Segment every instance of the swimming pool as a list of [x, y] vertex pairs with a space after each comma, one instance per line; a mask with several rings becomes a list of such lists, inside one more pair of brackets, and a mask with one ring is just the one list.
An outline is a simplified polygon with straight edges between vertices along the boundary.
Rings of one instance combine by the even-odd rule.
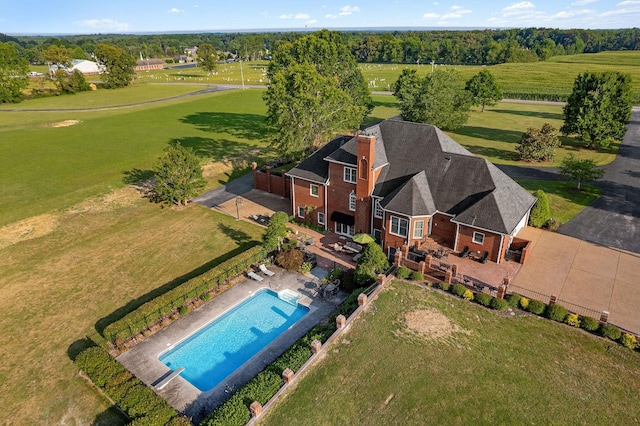
[[211, 390], [303, 317], [309, 312], [309, 308], [299, 305], [287, 295], [284, 300], [276, 293], [268, 289], [261, 289], [240, 303], [179, 343], [174, 347], [159, 354], [159, 360], [173, 370], [184, 367], [181, 376], [202, 392]]

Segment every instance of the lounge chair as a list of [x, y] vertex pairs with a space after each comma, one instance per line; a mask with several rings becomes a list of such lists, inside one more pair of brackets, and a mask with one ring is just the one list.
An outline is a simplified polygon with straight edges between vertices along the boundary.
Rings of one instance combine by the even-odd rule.
[[461, 258], [466, 258], [469, 253], [469, 247], [465, 245], [463, 248], [463, 249], [459, 256]]
[[478, 261], [483, 264], [486, 264], [487, 262], [488, 255], [488, 251], [484, 251]]
[[345, 243], [344, 249], [345, 249], [355, 254], [362, 252], [363, 248], [362, 246], [356, 243], [349, 241]]
[[276, 274], [275, 273], [267, 268], [264, 264], [260, 264], [259, 266], [259, 270], [263, 273], [268, 276], [272, 276]]
[[264, 278], [260, 276], [253, 272], [248, 272], [247, 274], [249, 277], [250, 278], [256, 281], [262, 281]]

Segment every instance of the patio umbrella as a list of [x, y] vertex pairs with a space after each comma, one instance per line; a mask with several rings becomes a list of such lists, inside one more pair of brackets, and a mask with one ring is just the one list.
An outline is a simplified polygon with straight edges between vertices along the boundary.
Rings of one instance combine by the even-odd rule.
[[354, 235], [352, 238], [353, 241], [360, 244], [368, 244], [374, 242], [375, 240], [372, 236], [366, 233], [361, 233]]

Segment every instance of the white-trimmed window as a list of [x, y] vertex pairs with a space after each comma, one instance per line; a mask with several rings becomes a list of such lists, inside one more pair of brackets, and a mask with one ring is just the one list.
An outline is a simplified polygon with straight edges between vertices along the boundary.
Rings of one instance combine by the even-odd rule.
[[413, 238], [416, 239], [423, 238], [424, 234], [424, 220], [418, 220], [414, 222], [414, 227]]
[[356, 168], [348, 167], [344, 167], [344, 181], [347, 182], [352, 183], [356, 183], [357, 181], [357, 170]]
[[337, 234], [349, 236], [353, 236], [355, 232], [355, 227], [352, 225], [347, 225], [342, 223], [336, 222], [335, 225], [335, 231]]
[[303, 206], [299, 206], [298, 209], [298, 217], [303, 218], [305, 217], [305, 208]]
[[409, 224], [408, 220], [399, 217], [391, 216], [391, 226], [390, 233], [399, 236], [406, 237], [408, 234], [408, 224]]
[[318, 212], [317, 220], [318, 224], [323, 225], [325, 225], [325, 216], [324, 212]]
[[349, 210], [351, 211], [355, 211], [356, 209], [356, 196], [355, 192], [352, 191], [349, 196]]
[[483, 244], [484, 242], [485, 234], [478, 232], [474, 232], [473, 235], [473, 240], [472, 238], [473, 243], [479, 244]]
[[320, 196], [319, 195], [319, 189], [318, 185], [314, 184], [310, 184], [310, 195], [316, 197]]
[[375, 199], [374, 204], [374, 217], [378, 218], [382, 218], [383, 216], [383, 210], [381, 206], [380, 205], [380, 199]]

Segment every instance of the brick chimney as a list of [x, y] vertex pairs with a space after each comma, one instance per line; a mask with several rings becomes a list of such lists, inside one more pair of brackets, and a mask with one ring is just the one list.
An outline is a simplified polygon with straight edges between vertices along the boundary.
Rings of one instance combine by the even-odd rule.
[[375, 158], [375, 148], [376, 138], [372, 135], [361, 134], [357, 136], [357, 173], [356, 196], [356, 208], [355, 229], [357, 233], [362, 232], [368, 233], [371, 232], [370, 226], [371, 210], [371, 196], [375, 182], [372, 169]]

